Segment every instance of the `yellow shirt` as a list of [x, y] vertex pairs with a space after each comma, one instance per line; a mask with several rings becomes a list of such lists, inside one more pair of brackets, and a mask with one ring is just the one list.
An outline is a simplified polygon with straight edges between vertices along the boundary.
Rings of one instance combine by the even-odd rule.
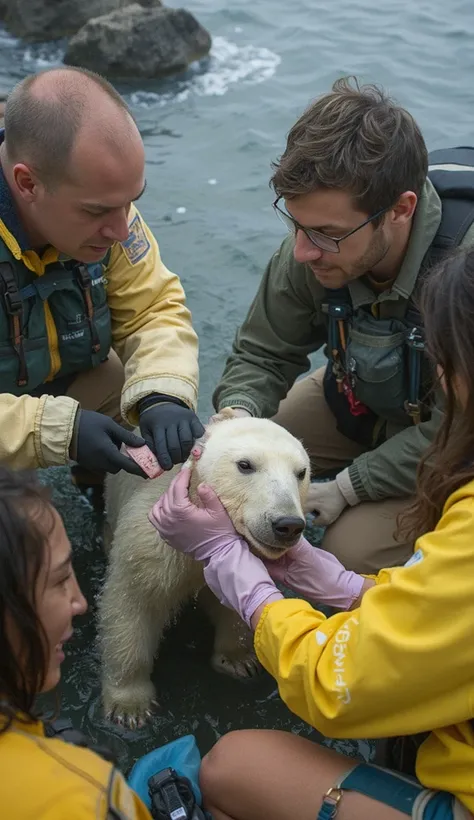
[[0, 736], [0, 766], [1, 776], [0, 817], [6, 820], [81, 820], [109, 820], [112, 816], [118, 820], [151, 820], [151, 815], [139, 798], [128, 786], [123, 777], [112, 765], [90, 750], [72, 745], [59, 739], [45, 738], [42, 723], [26, 724], [15, 721], [11, 728]]
[[418, 538], [413, 558], [403, 567], [380, 571], [375, 585], [365, 593], [359, 609], [326, 617], [302, 600], [287, 599], [269, 604], [264, 610], [255, 634], [256, 652], [262, 664], [277, 679], [281, 696], [290, 709], [328, 737], [376, 738], [430, 731], [430, 735], [418, 751], [417, 776], [426, 787], [452, 792], [470, 811], [474, 813], [474, 729], [470, 721], [474, 715], [474, 485], [472, 481], [451, 495], [447, 501], [436, 529]]

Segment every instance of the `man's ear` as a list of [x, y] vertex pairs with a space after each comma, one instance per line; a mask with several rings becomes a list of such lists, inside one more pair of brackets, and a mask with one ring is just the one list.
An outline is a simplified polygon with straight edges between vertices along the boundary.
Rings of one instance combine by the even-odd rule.
[[403, 226], [413, 217], [418, 201], [417, 195], [412, 191], [407, 191], [401, 194], [397, 202], [391, 210], [392, 222], [393, 226]]

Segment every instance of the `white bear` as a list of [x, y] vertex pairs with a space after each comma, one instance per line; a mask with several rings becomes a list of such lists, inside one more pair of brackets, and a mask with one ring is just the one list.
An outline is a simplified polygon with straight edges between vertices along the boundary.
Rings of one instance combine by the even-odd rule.
[[[251, 676], [260, 670], [252, 649], [251, 634], [235, 613], [221, 605], [204, 584], [202, 564], [168, 547], [148, 521], [148, 514], [156, 499], [166, 490], [179, 467], [155, 479], [146, 481], [124, 472], [107, 477], [106, 489], [106, 536], [110, 549], [106, 578], [99, 604], [99, 640], [102, 658], [102, 694], [106, 716], [134, 727], [149, 717], [155, 694], [150, 677], [154, 660], [164, 629], [185, 601], [202, 590], [200, 598], [216, 628], [212, 664], [216, 670], [239, 677]], [[217, 492], [235, 527], [257, 554], [276, 559], [297, 542], [305, 526], [304, 507], [310, 479], [309, 458], [301, 443], [283, 428], [269, 420], [233, 417], [232, 411], [227, 409], [213, 419], [202, 440], [203, 450], [199, 459], [187, 461], [192, 470], [189, 496], [195, 501], [197, 484], [204, 481]]]

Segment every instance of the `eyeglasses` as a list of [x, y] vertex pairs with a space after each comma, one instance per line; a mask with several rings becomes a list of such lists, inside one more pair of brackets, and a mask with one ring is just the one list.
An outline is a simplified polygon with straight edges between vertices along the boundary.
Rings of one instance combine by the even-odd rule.
[[358, 231], [388, 211], [393, 206], [388, 206], [371, 216], [358, 226], [339, 238], [331, 237], [315, 229], [305, 227], [300, 224], [286, 211], [280, 208], [278, 204], [282, 198], [280, 195], [273, 204], [274, 209], [281, 220], [292, 233], [301, 230], [312, 243], [321, 250], [333, 253], [340, 253], [339, 243]]

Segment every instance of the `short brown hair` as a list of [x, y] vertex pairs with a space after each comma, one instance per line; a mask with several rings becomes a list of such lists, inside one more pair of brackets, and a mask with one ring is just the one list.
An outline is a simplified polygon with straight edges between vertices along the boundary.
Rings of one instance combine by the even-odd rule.
[[127, 105], [115, 88], [104, 77], [83, 68], [68, 67], [59, 69], [52, 69], [51, 73], [62, 75], [52, 95], [48, 98], [35, 94], [34, 85], [40, 75], [30, 75], [15, 86], [8, 96], [4, 115], [6, 155], [10, 163], [25, 162], [30, 164], [45, 184], [51, 185], [66, 177], [70, 156], [84, 116], [88, 109], [87, 88], [92, 83], [99, 88], [120, 108], [133, 118]]
[[375, 85], [359, 85], [357, 78], [342, 78], [335, 82], [330, 92], [320, 97], [309, 107], [292, 128], [288, 136], [286, 149], [278, 162], [273, 163], [274, 173], [271, 183], [276, 193], [288, 199], [313, 192], [319, 188], [347, 190], [353, 197], [361, 211], [372, 214], [395, 203], [404, 191], [412, 190], [420, 197], [428, 171], [428, 158], [426, 146], [420, 130], [412, 116]]

